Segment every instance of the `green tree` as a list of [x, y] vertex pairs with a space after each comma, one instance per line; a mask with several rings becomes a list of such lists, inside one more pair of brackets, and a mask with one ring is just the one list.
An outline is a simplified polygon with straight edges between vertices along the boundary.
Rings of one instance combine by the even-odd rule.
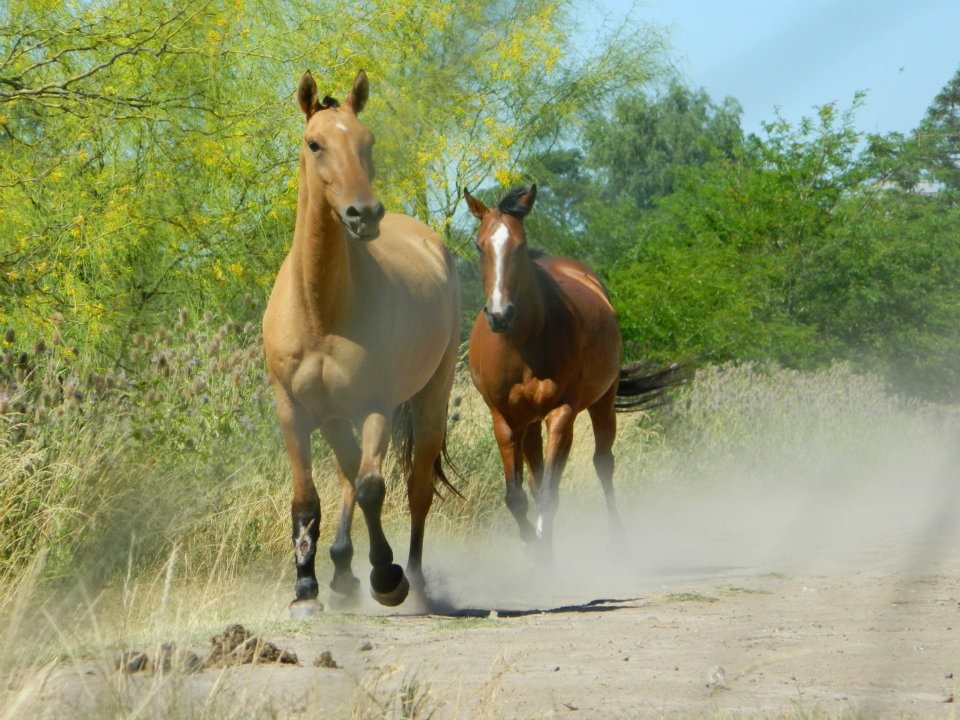
[[713, 102], [704, 90], [693, 90], [674, 79], [662, 94], [652, 97], [642, 93], [633, 93], [618, 97], [611, 116], [588, 127], [584, 135], [591, 166], [599, 175], [604, 187], [604, 195], [609, 198], [628, 196], [641, 208], [649, 208], [659, 199], [674, 191], [677, 172], [684, 167], [701, 165], [720, 157], [731, 159], [742, 138], [740, 124], [741, 108], [733, 98], [727, 98], [719, 105]]
[[950, 190], [960, 192], [960, 71], [959, 69], [934, 99], [919, 127], [914, 134], [921, 151], [921, 156], [927, 161], [930, 178]]
[[716, 158], [732, 158], [742, 139], [739, 126], [740, 108], [731, 97], [718, 106], [703, 90], [691, 90], [673, 78], [659, 94], [632, 86], [628, 93], [618, 95], [612, 103], [595, 108], [575, 141], [531, 155], [524, 160], [524, 174], [536, 180], [541, 191], [538, 211], [528, 221], [528, 231], [538, 244], [555, 253], [576, 256], [601, 270], [622, 257], [636, 243], [635, 228], [643, 222], [641, 211], [650, 209], [656, 201], [674, 191], [677, 174], [690, 166], [698, 167]]
[[334, 0], [268, 3], [263, 0], [191, 0], [175, 5], [159, 0], [69, 4], [44, 0], [14, 0], [0, 6], [0, 325], [14, 328], [17, 346], [55, 337], [63, 348], [91, 349], [91, 357], [118, 359], [133, 333], [170, 322], [181, 305], [252, 317], [271, 283], [291, 234], [301, 117], [290, 97], [301, 72], [311, 68], [329, 93], [344, 89], [361, 66], [372, 76], [373, 90], [368, 120], [378, 139], [379, 192], [388, 208], [415, 213], [450, 233], [463, 185], [476, 186], [491, 176], [505, 182], [517, 173], [517, 159], [530, 147], [556, 139], [579, 106], [624, 82], [639, 82], [648, 76], [654, 46], [641, 34], [613, 37], [589, 57], [567, 53], [574, 28], [568, 1], [448, 3], [441, 7], [391, 0], [360, 5]]
[[689, 166], [677, 172], [674, 192], [661, 198], [655, 210], [642, 214], [642, 223], [634, 230], [635, 248], [612, 269], [609, 278], [624, 334], [636, 351], [662, 356], [670, 353], [712, 361], [771, 359], [793, 366], [806, 366], [828, 360], [836, 348], [820, 340], [816, 326], [804, 319], [797, 297], [798, 271], [804, 258], [833, 230], [836, 209], [847, 194], [857, 191], [867, 172], [857, 160], [858, 134], [852, 128], [853, 110], [839, 115], [832, 104], [821, 108], [816, 120], [806, 119], [796, 129], [781, 119], [766, 126], [766, 138], [750, 136], [731, 157], [719, 157], [700, 166]]
[[284, 180], [280, 159], [290, 155], [270, 118], [278, 97], [252, 91], [255, 86], [238, 62], [238, 49], [249, 35], [240, 6], [230, 2], [187, 2], [175, 10], [168, 3], [118, 1], [88, 5], [30, 1], [5, 4], [0, 27], [0, 168], [0, 324], [11, 326], [27, 341], [54, 334], [67, 346], [91, 347], [115, 358], [133, 331], [158, 324], [180, 305], [239, 308], [242, 293], [269, 278], [261, 259], [275, 259], [274, 187]]
[[632, 251], [611, 270], [608, 279], [630, 352], [665, 359], [698, 358], [707, 362], [773, 360], [790, 367], [811, 368], [841, 359], [885, 375], [897, 389], [934, 398], [956, 398], [960, 392], [960, 247], [955, 240], [960, 218], [947, 190], [924, 194], [890, 181], [905, 169], [912, 173], [918, 155], [898, 136], [868, 138], [853, 129], [853, 116], [860, 98], [848, 112], [840, 113], [830, 104], [795, 128], [781, 120], [767, 125], [765, 137], [749, 136], [732, 159], [722, 158], [678, 172], [674, 193], [661, 198], [655, 209], [642, 214]]

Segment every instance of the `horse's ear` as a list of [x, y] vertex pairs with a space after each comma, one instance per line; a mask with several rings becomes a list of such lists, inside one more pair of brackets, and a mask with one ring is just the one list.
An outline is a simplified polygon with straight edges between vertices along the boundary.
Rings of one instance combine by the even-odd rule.
[[317, 100], [318, 91], [316, 83], [310, 72], [306, 71], [302, 76], [299, 83], [297, 91], [297, 97], [300, 108], [308, 119], [321, 108]]
[[533, 183], [527, 193], [520, 198], [520, 203], [526, 207], [524, 215], [528, 214], [533, 208], [537, 193], [537, 185]]
[[487, 212], [489, 212], [489, 208], [479, 200], [471, 195], [465, 187], [464, 192], [464, 196], [471, 214], [478, 219], [482, 219]]
[[365, 106], [369, 96], [369, 82], [366, 74], [364, 70], [360, 70], [355, 79], [346, 104], [352, 108], [355, 114], [359, 114]]

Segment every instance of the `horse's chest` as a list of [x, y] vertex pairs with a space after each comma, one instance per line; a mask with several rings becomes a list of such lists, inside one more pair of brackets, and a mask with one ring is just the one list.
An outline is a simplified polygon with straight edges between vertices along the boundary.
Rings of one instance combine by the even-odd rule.
[[507, 404], [515, 413], [540, 416], [557, 406], [561, 400], [561, 390], [557, 383], [551, 379], [542, 380], [531, 378], [519, 383], [512, 385], [507, 392]]
[[374, 397], [383, 386], [369, 379], [377, 376], [376, 359], [360, 347], [340, 346], [336, 352], [319, 352], [307, 354], [299, 366], [293, 378], [292, 387], [294, 396], [304, 405], [310, 408], [320, 420], [336, 417], [350, 417], [372, 405], [389, 405], [392, 398]]

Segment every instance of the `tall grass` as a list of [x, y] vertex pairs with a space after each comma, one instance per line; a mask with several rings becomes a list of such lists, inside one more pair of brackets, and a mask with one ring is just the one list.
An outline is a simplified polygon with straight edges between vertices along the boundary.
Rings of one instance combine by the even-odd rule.
[[[28, 581], [39, 591], [60, 595], [80, 577], [90, 594], [117, 585], [124, 577], [156, 574], [176, 551], [178, 572], [210, 585], [229, 582], [252, 567], [285, 565], [289, 551], [289, 465], [274, 415], [273, 393], [267, 381], [259, 327], [181, 312], [177, 324], [149, 336], [139, 335], [111, 370], [88, 371], [81, 360], [54, 340], [18, 356], [7, 349], [0, 370], [0, 588], [14, 588]], [[481, 421], [479, 402], [461, 382], [452, 401], [449, 445], [456, 463], [454, 478], [467, 500], [452, 496], [435, 503], [430, 531], [455, 531], [466, 523], [483, 524], [499, 505], [501, 483], [492, 436]], [[321, 542], [331, 542], [340, 498], [331, 453], [317, 436], [314, 441], [315, 474], [324, 514]], [[386, 507], [388, 525], [406, 522], [405, 484], [393, 481]], [[396, 480], [396, 468], [391, 461], [385, 470]]]
[[[171, 636], [197, 639], [243, 602], [243, 590], [256, 587], [262, 605], [264, 587], [281, 604], [292, 586], [289, 532], [289, 467], [277, 429], [257, 326], [181, 313], [176, 325], [136, 339], [111, 370], [92, 370], [54, 338], [31, 353], [13, 354], [9, 332], [0, 368], [0, 625], [0, 666], [10, 674], [0, 705], [0, 718], [12, 715], [22, 694], [58, 659], [84, 656], [99, 647], [127, 647]], [[724, 473], [724, 467], [766, 483], [772, 461], [783, 468], [785, 452], [808, 465], [821, 447], [842, 437], [883, 439], [906, 434], [918, 443], [937, 441], [957, 428], [957, 415], [951, 409], [913, 403], [890, 395], [878, 379], [855, 374], [843, 364], [814, 374], [749, 365], [704, 368], [669, 407], [652, 415], [637, 413], [620, 416], [617, 481], [621, 494], [642, 493], [668, 483], [692, 494]], [[454, 482], [463, 495], [436, 502], [428, 522], [431, 537], [485, 531], [501, 523], [512, 532], [512, 520], [502, 506], [502, 472], [486, 409], [462, 370], [452, 396], [448, 444], [455, 465]], [[578, 420], [576, 443], [563, 487], [571, 495], [583, 489], [601, 502], [592, 467], [592, 440], [586, 415]], [[332, 456], [317, 438], [313, 461], [324, 514], [321, 543], [329, 545], [339, 502]], [[407, 519], [404, 483], [393, 481], [386, 505], [391, 536], [400, 542]], [[412, 683], [399, 700], [402, 716], [422, 700]], [[110, 715], [131, 718], [137, 714], [121, 703]], [[356, 532], [359, 558], [365, 533]]]

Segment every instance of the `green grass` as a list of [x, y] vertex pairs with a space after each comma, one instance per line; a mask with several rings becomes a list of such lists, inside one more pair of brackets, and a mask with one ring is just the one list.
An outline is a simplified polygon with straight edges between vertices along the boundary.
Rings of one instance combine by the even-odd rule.
[[699, 593], [682, 592], [678, 593], [670, 593], [666, 595], [665, 600], [671, 603], [714, 603], [720, 600], [715, 597], [706, 595]]

